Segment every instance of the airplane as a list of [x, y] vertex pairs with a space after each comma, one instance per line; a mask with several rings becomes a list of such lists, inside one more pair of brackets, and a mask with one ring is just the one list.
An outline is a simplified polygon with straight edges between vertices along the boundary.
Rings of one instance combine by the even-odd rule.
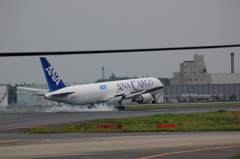
[[45, 57], [40, 57], [40, 59], [43, 70], [48, 86], [49, 90], [39, 89], [33, 88], [19, 87], [17, 88], [29, 90], [36, 91], [36, 93], [26, 93], [29, 94], [43, 96], [45, 99], [73, 105], [90, 105], [87, 107], [91, 108], [96, 103], [116, 103], [119, 105], [115, 107], [120, 110], [124, 110], [126, 108], [122, 104], [122, 100], [131, 100], [139, 104], [156, 103], [160, 96], [164, 87], [162, 83], [158, 79], [150, 77], [141, 78], [124, 80], [107, 82], [87, 84], [79, 85], [67, 86], [60, 77]]

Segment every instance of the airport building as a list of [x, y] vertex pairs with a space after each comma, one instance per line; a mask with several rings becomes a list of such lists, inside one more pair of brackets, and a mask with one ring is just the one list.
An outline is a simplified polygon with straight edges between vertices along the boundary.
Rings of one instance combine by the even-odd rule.
[[201, 84], [210, 84], [211, 82], [211, 76], [207, 71], [205, 64], [203, 55], [199, 55], [195, 54], [193, 59], [184, 60], [184, 62], [182, 63], [180, 63], [180, 72], [174, 72], [173, 74], [173, 78], [170, 78], [170, 81], [171, 85], [182, 85]]
[[0, 86], [0, 108], [3, 108], [8, 106], [8, 91], [7, 86]]
[[192, 59], [186, 60], [185, 59], [183, 63], [180, 63], [180, 72], [175, 72], [174, 71], [173, 76], [170, 80], [171, 85], [181, 85], [210, 84], [231, 84], [240, 83], [240, 73], [234, 73], [234, 69], [233, 64], [234, 66], [233, 60], [231, 65], [232, 69], [232, 73], [219, 73], [209, 74], [205, 65], [204, 58], [204, 56], [195, 54]]
[[240, 73], [234, 73], [234, 53], [231, 53], [231, 73], [215, 73], [211, 74], [207, 72], [207, 68], [204, 61], [204, 56], [195, 54], [192, 59], [184, 60], [184, 62], [180, 64], [180, 72], [174, 72], [172, 78], [170, 78], [170, 85], [164, 87], [164, 96], [171, 98], [175, 98], [177, 97], [184, 98], [188, 97], [189, 98], [192, 96], [196, 100], [212, 100], [213, 96], [217, 96], [222, 99], [229, 100], [231, 95], [236, 95], [237, 99], [240, 100]]

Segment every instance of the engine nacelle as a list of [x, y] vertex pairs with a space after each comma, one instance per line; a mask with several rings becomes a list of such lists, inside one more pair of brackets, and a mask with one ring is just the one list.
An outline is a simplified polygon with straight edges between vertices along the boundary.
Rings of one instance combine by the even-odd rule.
[[145, 104], [150, 103], [153, 99], [152, 95], [149, 93], [145, 93], [147, 94], [142, 94], [133, 99], [133, 102], [137, 102], [139, 104]]

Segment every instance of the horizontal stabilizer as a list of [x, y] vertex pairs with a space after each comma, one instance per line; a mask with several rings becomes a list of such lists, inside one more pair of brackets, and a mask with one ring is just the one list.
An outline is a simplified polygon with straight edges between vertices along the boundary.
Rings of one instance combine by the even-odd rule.
[[33, 91], [35, 92], [17, 92], [15, 93], [22, 94], [27, 94], [34, 95], [43, 96], [48, 93], [49, 93], [49, 90], [45, 89], [32, 88], [26, 87], [18, 87], [16, 88], [26, 90]]
[[22, 92], [15, 92], [18, 94], [25, 94], [34, 95], [43, 96], [47, 93], [38, 92], [40, 93], [36, 93]]
[[39, 91], [45, 92], [49, 92], [49, 90], [47, 89], [45, 89], [33, 88], [25, 87], [18, 87], [16, 88], [21, 89], [34, 91], [40, 92]]
[[63, 93], [53, 94], [50, 95], [60, 97], [65, 97], [71, 94], [76, 93], [74, 92], [65, 92], [67, 93]]

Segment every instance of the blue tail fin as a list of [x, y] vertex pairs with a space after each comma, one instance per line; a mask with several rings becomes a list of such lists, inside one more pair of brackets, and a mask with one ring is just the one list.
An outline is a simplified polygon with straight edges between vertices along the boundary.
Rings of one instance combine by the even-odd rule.
[[57, 73], [54, 69], [50, 64], [46, 58], [47, 57], [40, 57], [40, 59], [42, 66], [45, 76], [46, 80], [48, 84], [49, 91], [52, 92], [62, 88], [67, 87], [61, 79]]

